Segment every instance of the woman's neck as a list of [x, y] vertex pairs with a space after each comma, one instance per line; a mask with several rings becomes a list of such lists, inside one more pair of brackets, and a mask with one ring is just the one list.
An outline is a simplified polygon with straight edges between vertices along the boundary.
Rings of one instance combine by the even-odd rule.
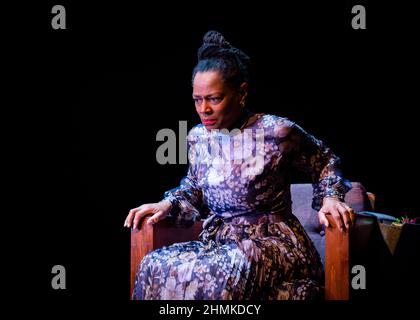
[[244, 108], [238, 118], [228, 129], [231, 130], [237, 128], [241, 130], [246, 127], [249, 121], [248, 121], [250, 118], [254, 113], [253, 113], [247, 109]]

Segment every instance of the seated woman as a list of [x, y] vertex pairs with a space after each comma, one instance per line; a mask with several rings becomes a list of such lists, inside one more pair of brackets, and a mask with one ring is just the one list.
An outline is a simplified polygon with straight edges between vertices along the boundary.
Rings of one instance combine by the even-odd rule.
[[193, 99], [202, 123], [192, 128], [188, 135], [189, 165], [188, 173], [179, 187], [166, 192], [163, 200], [157, 203], [146, 204], [131, 210], [126, 219], [125, 227], [137, 228], [143, 216], [152, 215], [147, 222], [152, 224], [172, 215], [178, 223], [187, 224], [200, 217], [206, 219], [198, 241], [178, 243], [153, 251], [146, 255], [138, 268], [133, 295], [134, 299], [310, 299], [319, 297], [323, 279], [323, 271], [319, 255], [300, 223], [292, 213], [290, 186], [292, 166], [309, 173], [314, 183], [313, 209], [319, 210], [320, 223], [327, 225], [326, 214], [331, 214], [343, 230], [350, 226], [350, 208], [343, 202], [344, 196], [351, 186], [349, 182], [341, 177], [338, 166], [339, 160], [322, 142], [316, 139], [290, 120], [272, 115], [252, 113], [245, 108], [249, 78], [249, 57], [240, 50], [234, 47], [218, 32], [212, 31], [205, 34], [203, 44], [198, 51], [198, 62], [193, 72]]

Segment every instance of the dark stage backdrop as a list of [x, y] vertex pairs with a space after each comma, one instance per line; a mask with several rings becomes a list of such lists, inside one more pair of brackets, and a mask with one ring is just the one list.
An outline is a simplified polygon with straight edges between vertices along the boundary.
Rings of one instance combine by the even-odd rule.
[[[288, 117], [330, 146], [342, 159], [345, 176], [353, 181], [360, 181], [377, 196], [377, 211], [395, 215], [420, 216], [420, 208], [418, 200], [417, 119], [414, 115], [418, 104], [413, 76], [415, 53], [411, 20], [401, 17], [402, 8], [367, 3], [367, 30], [351, 29], [351, 7], [356, 4], [350, 1], [340, 4], [331, 3], [258, 5], [240, 3], [227, 7], [214, 4], [184, 6], [161, 4], [152, 7], [116, 4], [89, 6], [72, 3], [67, 8], [67, 31], [51, 30], [49, 13], [42, 27], [32, 31], [26, 50], [33, 54], [26, 78], [38, 96], [43, 93], [43, 103], [27, 107], [31, 132], [26, 136], [30, 160], [27, 189], [36, 214], [28, 214], [26, 219], [40, 227], [28, 231], [38, 258], [31, 261], [34, 272], [42, 275], [36, 283], [53, 297], [68, 297], [76, 299], [103, 298], [124, 302], [129, 296], [129, 231], [122, 226], [129, 209], [144, 203], [159, 201], [164, 191], [177, 186], [187, 169], [187, 165], [159, 165], [156, 160], [157, 141], [156, 134], [161, 128], [170, 128], [178, 133], [178, 121], [187, 120], [189, 129], [199, 122], [191, 98], [191, 72], [196, 60], [196, 51], [205, 32], [212, 29], [222, 32], [232, 44], [242, 49], [252, 57], [254, 68], [250, 110]], [[58, 293], [50, 288], [51, 266], [57, 264], [67, 266], [68, 289]], [[38, 41], [41, 33], [47, 41]], [[306, 181], [303, 176], [296, 181]]]

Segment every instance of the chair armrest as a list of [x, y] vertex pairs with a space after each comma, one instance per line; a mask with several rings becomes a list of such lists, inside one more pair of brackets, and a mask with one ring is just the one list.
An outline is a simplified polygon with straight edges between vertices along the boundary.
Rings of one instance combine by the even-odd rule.
[[342, 232], [337, 226], [331, 215], [326, 215], [330, 225], [325, 231], [326, 240], [325, 247], [325, 298], [328, 300], [348, 300], [350, 297], [350, 271], [352, 263], [352, 257], [357, 255], [356, 253], [363, 251], [369, 241], [371, 232], [376, 221], [374, 216], [359, 212], [361, 213], [352, 214], [351, 218], [353, 225], [348, 231]]
[[160, 221], [153, 225], [147, 225], [148, 216], [140, 222], [140, 230], [131, 230], [131, 283], [130, 292], [133, 293], [136, 271], [138, 266], [146, 254], [161, 247], [170, 245], [177, 242], [182, 242], [194, 240], [198, 240], [198, 236], [202, 229], [202, 221], [196, 221], [191, 227], [179, 226], [175, 224], [172, 220], [168, 218]]
[[375, 212], [368, 211], [364, 211], [359, 213], [362, 214], [369, 215], [375, 217], [379, 220], [382, 221], [386, 220], [391, 222], [396, 221], [396, 218], [393, 216], [391, 216], [386, 214]]

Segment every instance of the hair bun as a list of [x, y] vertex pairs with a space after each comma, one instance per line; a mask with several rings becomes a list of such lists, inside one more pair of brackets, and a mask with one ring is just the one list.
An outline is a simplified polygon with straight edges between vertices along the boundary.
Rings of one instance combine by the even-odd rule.
[[212, 30], [206, 33], [203, 38], [203, 44], [215, 45], [220, 46], [224, 48], [228, 48], [231, 47], [231, 44], [226, 40], [222, 34], [216, 31]]
[[250, 58], [243, 52], [239, 49], [231, 45], [220, 32], [212, 30], [205, 33], [203, 37], [203, 42], [197, 53], [198, 62], [193, 72], [193, 80], [197, 72], [203, 72], [211, 70], [216, 70], [222, 73], [223, 78], [226, 82], [235, 87], [237, 87], [244, 82], [249, 82], [249, 72], [251, 67]]

